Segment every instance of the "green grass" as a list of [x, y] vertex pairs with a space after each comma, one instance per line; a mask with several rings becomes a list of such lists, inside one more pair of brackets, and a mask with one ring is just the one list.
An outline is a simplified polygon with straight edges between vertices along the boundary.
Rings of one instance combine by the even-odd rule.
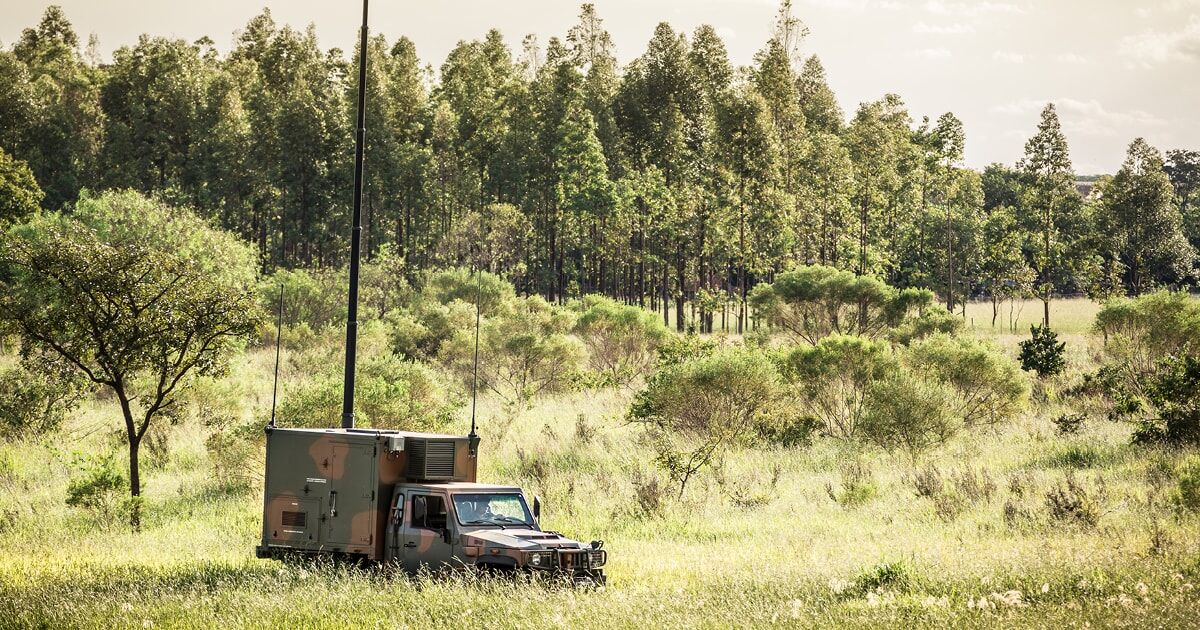
[[[63, 505], [73, 451], [121, 450], [116, 411], [110, 401], [92, 401], [48, 443], [0, 444], [0, 626], [23, 627], [598, 627], [930, 626], [935, 627], [1188, 626], [1200, 611], [1200, 516], [1176, 510], [1166, 498], [1175, 487], [1174, 471], [1193, 451], [1145, 451], [1128, 445], [1130, 428], [1106, 422], [1088, 422], [1077, 436], [1059, 436], [1050, 420], [1059, 409], [1048, 403], [1003, 428], [960, 436], [920, 462], [824, 440], [800, 449], [745, 446], [724, 458], [720, 479], [710, 472], [693, 481], [682, 501], [654, 469], [638, 428], [623, 421], [631, 393], [612, 390], [544, 399], [514, 418], [489, 399], [481, 404], [482, 480], [519, 484], [544, 498], [544, 526], [584, 540], [604, 539], [609, 553], [609, 586], [600, 592], [468, 578], [418, 579], [327, 564], [290, 565], [252, 558], [260, 527], [261, 490], [237, 487], [217, 475], [204, 442], [209, 430], [193, 413], [165, 431], [167, 446], [148, 469], [146, 527], [133, 535], [119, 523]], [[949, 519], [940, 515], [934, 501], [916, 494], [915, 472], [932, 464], [948, 479], [967, 469], [996, 481], [992, 495], [965, 502]], [[234, 366], [232, 393], [208, 392], [210, 398], [234, 396], [245, 421], [264, 420], [269, 411], [271, 353], [256, 350]], [[1091, 528], [1052, 519], [1045, 496], [1070, 473], [1098, 498], [1100, 521]], [[836, 500], [855, 461], [869, 470], [870, 492], [852, 490], [853, 500]], [[1088, 366], [1086, 323], [1068, 335], [1073, 370]], [[638, 494], [658, 497], [662, 509], [649, 514]], [[770, 498], [740, 508], [738, 493]], [[301, 378], [285, 361], [284, 383]], [[1070, 311], [1086, 312], [1085, 306], [1063, 303]], [[1024, 516], [1005, 519], [1006, 507]]]

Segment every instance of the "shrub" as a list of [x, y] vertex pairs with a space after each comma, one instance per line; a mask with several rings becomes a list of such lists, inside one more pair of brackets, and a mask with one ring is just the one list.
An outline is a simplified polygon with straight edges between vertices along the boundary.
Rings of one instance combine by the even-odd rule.
[[914, 580], [913, 572], [903, 561], [881, 563], [864, 571], [854, 578], [850, 593], [860, 596], [872, 591], [895, 590], [903, 592], [909, 588]]
[[951, 313], [939, 304], [930, 304], [922, 309], [918, 316], [909, 318], [903, 321], [889, 333], [889, 337], [893, 342], [905, 345], [937, 334], [952, 335], [960, 331], [963, 326], [963, 319]]
[[1104, 351], [1105, 364], [1118, 367], [1134, 377], [1151, 373], [1162, 358], [1169, 355], [1182, 356], [1200, 351], [1200, 302], [1183, 292], [1159, 291], [1131, 299], [1117, 299], [1106, 302], [1098, 314], [1094, 328], [1105, 337]]
[[816, 346], [795, 348], [781, 357], [783, 377], [793, 386], [802, 413], [816, 419], [823, 433], [834, 438], [851, 439], [857, 437], [864, 417], [869, 390], [874, 382], [897, 368], [897, 364], [889, 348], [885, 343], [852, 336], [832, 335], [821, 340]]
[[68, 376], [59, 376], [48, 370], [31, 370], [19, 366], [0, 370], [0, 437], [10, 440], [47, 435], [59, 427], [67, 414], [78, 405], [86, 392], [79, 381]]
[[1189, 458], [1178, 468], [1178, 485], [1174, 494], [1175, 503], [1182, 509], [1193, 512], [1200, 511], [1200, 458]]
[[655, 362], [657, 349], [670, 334], [657, 315], [639, 307], [624, 305], [606, 297], [593, 295], [583, 298], [582, 313], [577, 321], [575, 331], [583, 340], [589, 351], [589, 362], [592, 368], [605, 374], [613, 384], [627, 384], [632, 380], [645, 375]]
[[[578, 340], [568, 335], [574, 324], [574, 317], [565, 310], [554, 307], [538, 296], [510, 300], [482, 322], [480, 330], [478, 375], [480, 388], [492, 391], [507, 404], [517, 407], [526, 406], [535, 396], [565, 391], [572, 383], [584, 360], [584, 349]], [[469, 390], [472, 381], [474, 365], [474, 330], [459, 330], [441, 349], [440, 358]]]
[[774, 283], [757, 285], [749, 299], [754, 310], [765, 317], [769, 325], [782, 330], [794, 341], [815, 344], [827, 336], [838, 334], [880, 337], [899, 324], [912, 312], [919, 313], [933, 303], [933, 293], [923, 289], [898, 290], [871, 276], [858, 276], [851, 272], [819, 265], [801, 267], [778, 275]]
[[347, 310], [345, 278], [338, 270], [326, 269], [304, 270], [280, 269], [258, 282], [258, 297], [264, 311], [272, 314], [270, 321], [274, 322], [278, 307], [279, 292], [282, 285], [284, 293], [283, 323], [287, 329], [304, 324], [310, 330], [318, 331], [332, 324], [344, 322]]
[[689, 480], [698, 472], [711, 464], [728, 445], [744, 439], [750, 435], [758, 418], [780, 404], [782, 391], [779, 376], [773, 364], [758, 352], [742, 348], [726, 348], [706, 356], [657, 372], [633, 401], [629, 414], [631, 420], [649, 424], [656, 453], [656, 463], [679, 485], [681, 496]]
[[1142, 421], [1142, 425], [1135, 435], [1135, 441], [1146, 443], [1158, 442], [1176, 445], [1200, 444], [1200, 356], [1165, 357], [1154, 375], [1148, 377], [1147, 398], [1157, 413]]
[[873, 475], [870, 468], [866, 463], [859, 461], [853, 461], [842, 466], [840, 472], [841, 477], [840, 488], [836, 490], [831, 482], [826, 484], [826, 491], [832, 500], [846, 507], [858, 507], [874, 499], [878, 494], [878, 488], [873, 479]]
[[477, 300], [483, 317], [499, 313], [507, 304], [516, 299], [513, 285], [499, 276], [486, 272], [474, 272], [462, 267], [432, 272], [427, 275], [421, 292], [424, 298], [446, 306], [455, 301], [460, 301], [475, 307]]
[[663, 343], [658, 346], [656, 370], [661, 370], [679, 365], [690, 360], [706, 357], [716, 352], [719, 347], [718, 343], [710, 338], [703, 338], [693, 333], [683, 335], [668, 335]]
[[[421, 431], [441, 430], [451, 421], [459, 403], [437, 372], [425, 364], [404, 361], [390, 354], [367, 356], [357, 365], [355, 407], [358, 421], [364, 426]], [[279, 403], [279, 420], [286, 425], [320, 427], [328, 426], [340, 417], [344, 382], [341, 370], [335, 368], [285, 392]]]
[[992, 424], [1015, 417], [1027, 404], [1030, 391], [1028, 379], [1015, 362], [993, 347], [981, 341], [939, 334], [911, 346], [905, 356], [914, 372], [935, 378], [951, 386], [955, 392], [953, 411], [968, 427], [983, 424]]
[[431, 360], [438, 356], [444, 344], [458, 334], [474, 330], [475, 312], [472, 305], [459, 301], [443, 304], [431, 301], [418, 301], [410, 308], [397, 309], [389, 312], [384, 319], [390, 330], [389, 337], [393, 352], [404, 358], [420, 360]]
[[932, 464], [928, 464], [924, 468], [917, 470], [913, 476], [913, 484], [919, 497], [933, 498], [942, 493], [944, 486], [944, 482], [940, 470]]
[[1046, 504], [1051, 517], [1056, 520], [1075, 524], [1088, 528], [1096, 526], [1100, 518], [1100, 507], [1098, 493], [1089, 491], [1083, 483], [1077, 479], [1073, 473], [1068, 472], [1063, 481], [1046, 493]]
[[866, 398], [862, 426], [863, 433], [871, 441], [888, 450], [903, 449], [913, 456], [942, 443], [962, 426], [961, 420], [952, 416], [949, 410], [952, 406], [952, 393], [939, 382], [916, 377], [903, 369], [873, 383]]
[[1023, 369], [1027, 371], [1034, 371], [1042, 378], [1060, 374], [1065, 368], [1065, 342], [1057, 342], [1057, 334], [1048, 326], [1031, 326], [1031, 339], [1020, 342], [1020, 353], [1019, 358]]
[[129, 486], [124, 473], [119, 469], [111, 454], [103, 457], [76, 457], [72, 468], [78, 472], [68, 483], [66, 501], [66, 505], [87, 510], [95, 516], [107, 520], [114, 520], [115, 512], [120, 504], [122, 495]]
[[1078, 413], [1064, 413], [1052, 419], [1052, 421], [1060, 435], [1072, 435], [1077, 434], [1085, 423], [1087, 415]]

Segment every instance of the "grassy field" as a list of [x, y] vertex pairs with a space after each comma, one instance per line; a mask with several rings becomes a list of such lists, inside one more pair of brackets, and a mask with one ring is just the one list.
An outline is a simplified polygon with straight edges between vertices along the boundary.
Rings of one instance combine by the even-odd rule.
[[[514, 418], [486, 399], [482, 407], [482, 480], [520, 484], [545, 501], [544, 526], [584, 540], [604, 538], [610, 559], [608, 588], [594, 591], [471, 578], [416, 579], [341, 566], [254, 560], [261, 515], [261, 490], [241, 487], [214, 468], [205, 444], [208, 429], [187, 415], [163, 434], [149, 461], [145, 531], [134, 535], [119, 523], [63, 504], [76, 452], [122, 451], [115, 404], [93, 400], [49, 443], [0, 444], [0, 627], [362, 627], [566, 627], [935, 626], [941, 627], [1090, 626], [1179, 627], [1194, 625], [1200, 606], [1200, 518], [1176, 512], [1168, 502], [1175, 467], [1192, 452], [1147, 450], [1129, 445], [1130, 427], [1095, 420], [1074, 436], [1059, 436], [1050, 420], [1060, 412], [1055, 402], [1042, 402], [1016, 422], [993, 431], [963, 435], [920, 461], [825, 441], [797, 449], [747, 447], [729, 454], [718, 471], [699, 478], [680, 501], [655, 470], [638, 428], [623, 421], [632, 392], [611, 389], [544, 400]], [[246, 397], [245, 417], [264, 419], [269, 406], [271, 352], [257, 351], [241, 359], [226, 387]], [[1087, 368], [1093, 356], [1087, 331], [1097, 307], [1076, 300], [1055, 302], [1053, 316], [1069, 345], [1073, 373]], [[1095, 523], [1054, 519], [1047, 494], [1073, 480], [1094, 510]], [[1023, 334], [990, 330], [990, 304], [969, 306], [973, 334], [993, 338], [1012, 353]], [[1025, 316], [1039, 317], [1037, 302], [1024, 305]], [[943, 490], [929, 492], [935, 472]]]

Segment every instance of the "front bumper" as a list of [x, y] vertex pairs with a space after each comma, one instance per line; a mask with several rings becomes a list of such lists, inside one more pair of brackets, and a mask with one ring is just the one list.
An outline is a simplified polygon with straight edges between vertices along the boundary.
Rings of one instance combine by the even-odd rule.
[[606, 563], [607, 557], [606, 551], [587, 548], [584, 549], [555, 549], [539, 552], [549, 559], [538, 564], [526, 563], [525, 568], [539, 572], [554, 573], [562, 575], [570, 575], [576, 582], [589, 581], [602, 586], [605, 582], [603, 567]]

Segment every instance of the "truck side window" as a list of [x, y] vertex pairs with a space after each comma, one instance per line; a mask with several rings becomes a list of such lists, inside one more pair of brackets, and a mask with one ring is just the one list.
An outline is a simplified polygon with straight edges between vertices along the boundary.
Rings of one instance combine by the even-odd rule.
[[447, 512], [445, 502], [441, 496], [433, 495], [416, 495], [413, 499], [413, 508], [412, 523], [414, 527], [438, 530], [445, 529], [447, 522]]

